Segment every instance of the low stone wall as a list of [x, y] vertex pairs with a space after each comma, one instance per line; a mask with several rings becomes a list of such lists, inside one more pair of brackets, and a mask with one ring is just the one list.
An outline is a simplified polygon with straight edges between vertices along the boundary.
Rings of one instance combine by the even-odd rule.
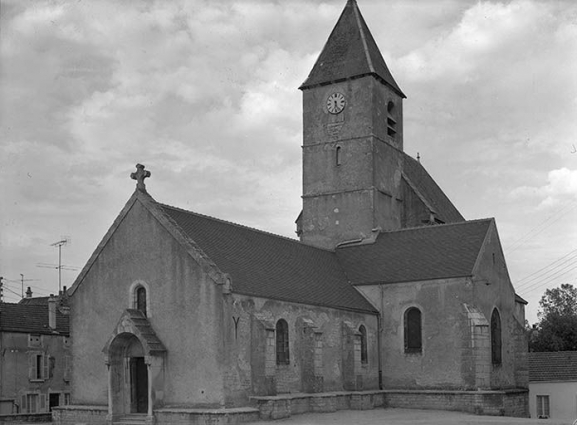
[[[259, 410], [253, 407], [248, 407], [224, 409], [200, 409], [170, 408], [169, 407], [154, 410], [154, 423], [158, 424], [177, 425], [230, 425], [247, 422], [259, 421]], [[55, 409], [53, 413], [53, 425], [74, 425], [78, 424], [103, 425], [108, 425], [107, 418], [108, 411], [106, 406], [78, 406], [70, 405]]]
[[[407, 390], [381, 390], [321, 393], [296, 393], [273, 396], [262, 396], [250, 398], [255, 407], [248, 407], [224, 409], [193, 409], [165, 407], [154, 411], [155, 424], [188, 425], [229, 425], [260, 420], [280, 419], [308, 412], [334, 412], [338, 410], [365, 410], [390, 407], [401, 408], [445, 410], [461, 411], [480, 415], [529, 417], [528, 398], [528, 389], [489, 391]], [[103, 406], [64, 406], [53, 409], [53, 425], [74, 425], [78, 423], [94, 425], [106, 425], [107, 408]]]
[[33, 414], [12, 414], [0, 415], [0, 424], [8, 423], [12, 424], [13, 423], [50, 423], [52, 418], [51, 413], [37, 413]]
[[528, 398], [528, 390], [518, 390], [488, 391], [455, 391], [433, 390], [384, 390], [306, 394], [288, 394], [273, 396], [251, 397], [251, 401], [259, 408], [261, 420], [280, 419], [307, 412], [333, 412], [339, 410], [366, 410], [381, 407], [445, 410], [450, 410], [466, 412], [482, 415], [524, 417], [529, 417]]
[[94, 425], [107, 425], [106, 419], [108, 412], [108, 406], [94, 406], [72, 405], [68, 405], [66, 406], [54, 407], [52, 413], [52, 420], [54, 425], [75, 425], [79, 423]]
[[376, 391], [346, 392], [338, 392], [307, 394], [302, 393], [294, 394], [286, 394], [274, 396], [251, 397], [251, 401], [257, 406], [260, 412], [260, 419], [265, 420], [286, 418], [296, 414], [311, 412], [321, 413], [326, 412], [334, 412], [338, 410], [367, 410], [379, 407], [385, 407], [385, 395], [384, 391], [374, 390]]
[[481, 415], [523, 417], [529, 417], [528, 398], [528, 390], [522, 389], [491, 391], [459, 391], [425, 390], [384, 390], [386, 407], [450, 410], [466, 412]]
[[259, 421], [259, 413], [258, 409], [249, 407], [242, 408], [216, 409], [196, 409], [174, 408], [163, 408], [154, 411], [156, 424], [185, 425], [231, 425], [241, 423]]

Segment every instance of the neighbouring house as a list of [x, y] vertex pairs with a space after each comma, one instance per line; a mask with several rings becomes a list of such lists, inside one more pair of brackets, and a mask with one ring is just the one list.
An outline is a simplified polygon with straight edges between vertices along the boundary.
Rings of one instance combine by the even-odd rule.
[[529, 352], [529, 383], [530, 413], [532, 418], [547, 418], [572, 421], [577, 419], [577, 351], [564, 351], [560, 352]]
[[140, 163], [131, 177], [137, 181], [136, 189], [69, 290], [73, 344], [72, 405], [56, 409], [56, 424], [136, 422], [160, 423], [207, 423], [224, 414], [228, 422], [283, 417], [307, 411], [332, 411], [345, 408], [364, 409], [380, 406], [445, 409], [495, 415], [528, 416], [527, 340], [524, 329], [524, 300], [514, 293], [494, 219], [466, 220], [418, 161], [403, 153], [403, 94], [385, 63], [355, 1], [349, 0], [310, 74], [303, 84], [303, 209], [297, 220], [298, 241], [157, 202], [147, 191], [144, 181], [151, 174]]
[[0, 414], [37, 413], [50, 412], [53, 407], [68, 404], [70, 400], [70, 376], [71, 358], [68, 307], [64, 296], [52, 296], [51, 297], [25, 298], [20, 303], [0, 303]]

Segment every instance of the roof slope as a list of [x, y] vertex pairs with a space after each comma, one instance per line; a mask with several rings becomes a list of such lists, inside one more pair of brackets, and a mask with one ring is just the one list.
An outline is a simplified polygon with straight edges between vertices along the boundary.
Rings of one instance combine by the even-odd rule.
[[[4, 303], [0, 303], [0, 331], [6, 331], [40, 334], [53, 334], [54, 330], [49, 327], [48, 302], [42, 304], [35, 304], [31, 303], [27, 304]], [[56, 332], [65, 335], [69, 335], [69, 316], [61, 313], [57, 307], [56, 312]]]
[[406, 154], [403, 154], [404, 159], [403, 170], [403, 176], [408, 183], [415, 188], [424, 199], [425, 203], [429, 205], [435, 211], [433, 211], [440, 220], [446, 223], [453, 223], [466, 221], [463, 217], [438, 185], [421, 164], [420, 162]]
[[305, 82], [301, 85], [300, 89], [366, 75], [373, 75], [389, 86], [402, 97], [406, 97], [398, 86], [388, 68], [360, 12], [355, 0], [348, 0], [346, 5], [337, 23], [333, 29], [323, 49]]
[[355, 284], [388, 283], [436, 279], [468, 276], [472, 275], [479, 253], [493, 219], [484, 219], [452, 224], [426, 226], [381, 233], [373, 244], [342, 247], [337, 249], [336, 253], [351, 282]]
[[577, 381], [577, 351], [564, 351], [560, 352], [529, 352], [529, 382], [548, 381]]
[[376, 312], [371, 304], [349, 284], [334, 252], [315, 248], [290, 239], [165, 205], [158, 204], [182, 231], [215, 263], [219, 270], [231, 276], [233, 292], [260, 297], [359, 311]]

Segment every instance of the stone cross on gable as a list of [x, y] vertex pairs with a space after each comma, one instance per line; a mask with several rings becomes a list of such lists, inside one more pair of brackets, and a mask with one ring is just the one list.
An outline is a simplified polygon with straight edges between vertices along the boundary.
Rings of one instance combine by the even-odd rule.
[[151, 172], [147, 170], [144, 170], [145, 166], [141, 164], [136, 164], [137, 171], [130, 174], [131, 178], [137, 181], [137, 189], [139, 190], [146, 191], [146, 187], [144, 181], [144, 179], [151, 176]]

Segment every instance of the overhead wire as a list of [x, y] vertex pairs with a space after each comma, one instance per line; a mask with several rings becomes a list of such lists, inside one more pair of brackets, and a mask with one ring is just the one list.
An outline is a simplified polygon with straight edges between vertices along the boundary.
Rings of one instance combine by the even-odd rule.
[[518, 239], [512, 242], [510, 246], [505, 249], [509, 253], [513, 252], [522, 246], [529, 238], [533, 238], [558, 221], [565, 215], [577, 207], [577, 200], [573, 200], [568, 204], [558, 210], [536, 226], [531, 229], [526, 233]]
[[[528, 285], [533, 281], [537, 279], [542, 278], [549, 273], [560, 267], [564, 264], [570, 261], [577, 259], [577, 249], [573, 250], [549, 264], [517, 281], [515, 286], [518, 288]], [[566, 260], [560, 263], [559, 262], [564, 259]], [[556, 263], [560, 264], [555, 265]]]
[[559, 279], [560, 277], [564, 276], [574, 270], [577, 270], [577, 263], [571, 264], [559, 270], [552, 275], [547, 277], [545, 281], [539, 281], [527, 287], [520, 291], [522, 294], [526, 294], [532, 292], [537, 289], [545, 286], [554, 281]]

